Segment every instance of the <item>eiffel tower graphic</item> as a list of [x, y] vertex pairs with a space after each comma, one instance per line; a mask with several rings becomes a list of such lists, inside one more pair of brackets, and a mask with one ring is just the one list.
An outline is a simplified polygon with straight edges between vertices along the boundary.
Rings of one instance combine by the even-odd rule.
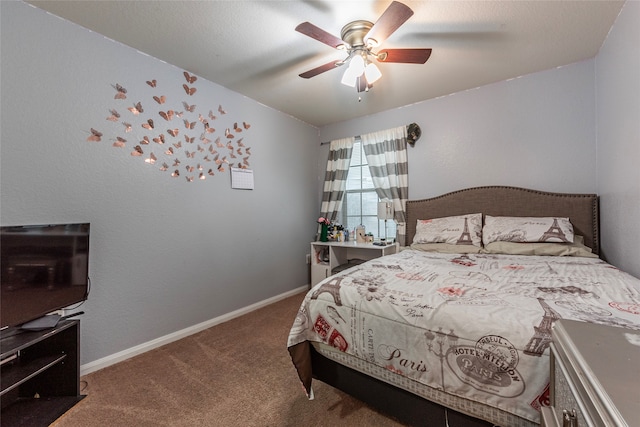
[[534, 334], [529, 341], [524, 350], [524, 354], [541, 357], [551, 341], [551, 326], [556, 320], [561, 319], [561, 316], [548, 305], [543, 298], [538, 298], [538, 301], [544, 310], [544, 314], [540, 323], [538, 326], [534, 326]]
[[325, 283], [315, 290], [310, 299], [317, 299], [320, 294], [326, 292], [330, 294], [333, 298], [337, 306], [342, 306], [340, 294], [340, 285], [342, 281], [345, 276], [338, 276], [340, 277], [335, 277]]
[[541, 243], [550, 239], [559, 239], [564, 242], [568, 242], [568, 240], [558, 224], [557, 218], [554, 219], [552, 226], [543, 234], [539, 240]]
[[461, 245], [470, 245], [473, 243], [472, 242], [468, 227], [468, 219], [469, 218], [465, 217], [464, 224], [464, 229], [456, 244]]

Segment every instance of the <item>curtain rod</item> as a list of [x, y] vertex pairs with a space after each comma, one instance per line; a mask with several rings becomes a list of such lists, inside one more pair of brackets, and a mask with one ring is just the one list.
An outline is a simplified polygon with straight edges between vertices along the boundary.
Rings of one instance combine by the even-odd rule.
[[[320, 143], [321, 147], [323, 145], [329, 144], [333, 141], [325, 141]], [[355, 138], [360, 138], [360, 135], [356, 135], [356, 136], [353, 137]]]
[[[413, 135], [408, 135], [410, 141], [413, 140], [413, 144], [419, 138], [421, 133], [420, 130], [419, 126], [415, 123], [410, 123], [412, 124], [406, 125], [406, 126], [408, 130], [408, 133], [413, 133]], [[330, 142], [332, 141], [325, 141], [320, 143], [321, 146], [332, 143]], [[361, 136], [356, 134], [355, 138], [359, 138]], [[414, 145], [410, 142], [409, 141], [410, 145]]]
[[[321, 147], [323, 145], [329, 144], [333, 141], [325, 141], [320, 143]], [[353, 138], [360, 138], [360, 135], [357, 135]]]

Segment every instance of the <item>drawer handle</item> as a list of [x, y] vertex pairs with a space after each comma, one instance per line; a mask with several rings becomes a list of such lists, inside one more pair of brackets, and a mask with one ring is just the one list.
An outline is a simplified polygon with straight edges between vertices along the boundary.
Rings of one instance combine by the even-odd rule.
[[565, 427], [578, 427], [578, 422], [576, 413], [575, 409], [569, 411], [565, 409], [564, 411], [563, 409], [563, 421], [562, 426]]

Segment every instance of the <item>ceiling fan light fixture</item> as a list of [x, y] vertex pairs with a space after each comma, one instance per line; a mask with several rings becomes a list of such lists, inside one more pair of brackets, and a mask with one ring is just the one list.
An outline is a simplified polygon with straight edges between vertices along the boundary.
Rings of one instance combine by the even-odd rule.
[[431, 49], [386, 49], [380, 52], [373, 51], [413, 15], [413, 11], [407, 6], [398, 1], [394, 0], [384, 11], [375, 23], [365, 20], [358, 20], [347, 23], [342, 29], [339, 38], [308, 22], [303, 22], [296, 27], [296, 31], [319, 41], [333, 48], [346, 51], [347, 56], [344, 60], [333, 61], [299, 75], [304, 78], [310, 78], [348, 63], [347, 69], [342, 76], [341, 83], [352, 87], [356, 87], [358, 92], [368, 91], [373, 83], [380, 79], [382, 74], [379, 68], [372, 63], [373, 57], [379, 62], [414, 64], [425, 64], [431, 53]]
[[365, 69], [365, 61], [362, 55], [358, 54], [355, 54], [350, 61], [349, 68], [350, 72], [351, 72], [357, 76], [358, 76], [364, 73]]
[[366, 66], [365, 71], [365, 76], [368, 83], [368, 84], [372, 84], [382, 77], [382, 74], [378, 67], [373, 63], [371, 62]]
[[358, 75], [353, 72], [350, 68], [347, 68], [347, 69], [343, 75], [341, 82], [343, 84], [351, 87], [355, 87]]

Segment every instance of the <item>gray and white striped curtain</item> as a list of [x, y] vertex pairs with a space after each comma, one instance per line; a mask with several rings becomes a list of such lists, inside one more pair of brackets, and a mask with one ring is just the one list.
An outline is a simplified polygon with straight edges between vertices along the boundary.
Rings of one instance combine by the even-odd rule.
[[328, 218], [330, 221], [335, 222], [338, 216], [346, 188], [346, 183], [355, 137], [350, 137], [331, 141], [329, 155], [325, 177], [324, 184], [321, 208], [321, 216]]
[[406, 234], [406, 216], [405, 209], [408, 196], [408, 170], [407, 147], [407, 136], [406, 125], [395, 128], [374, 132], [361, 136], [363, 147], [377, 194], [380, 199], [388, 199], [393, 202], [394, 210], [394, 218], [397, 224], [397, 241], [404, 245]]

